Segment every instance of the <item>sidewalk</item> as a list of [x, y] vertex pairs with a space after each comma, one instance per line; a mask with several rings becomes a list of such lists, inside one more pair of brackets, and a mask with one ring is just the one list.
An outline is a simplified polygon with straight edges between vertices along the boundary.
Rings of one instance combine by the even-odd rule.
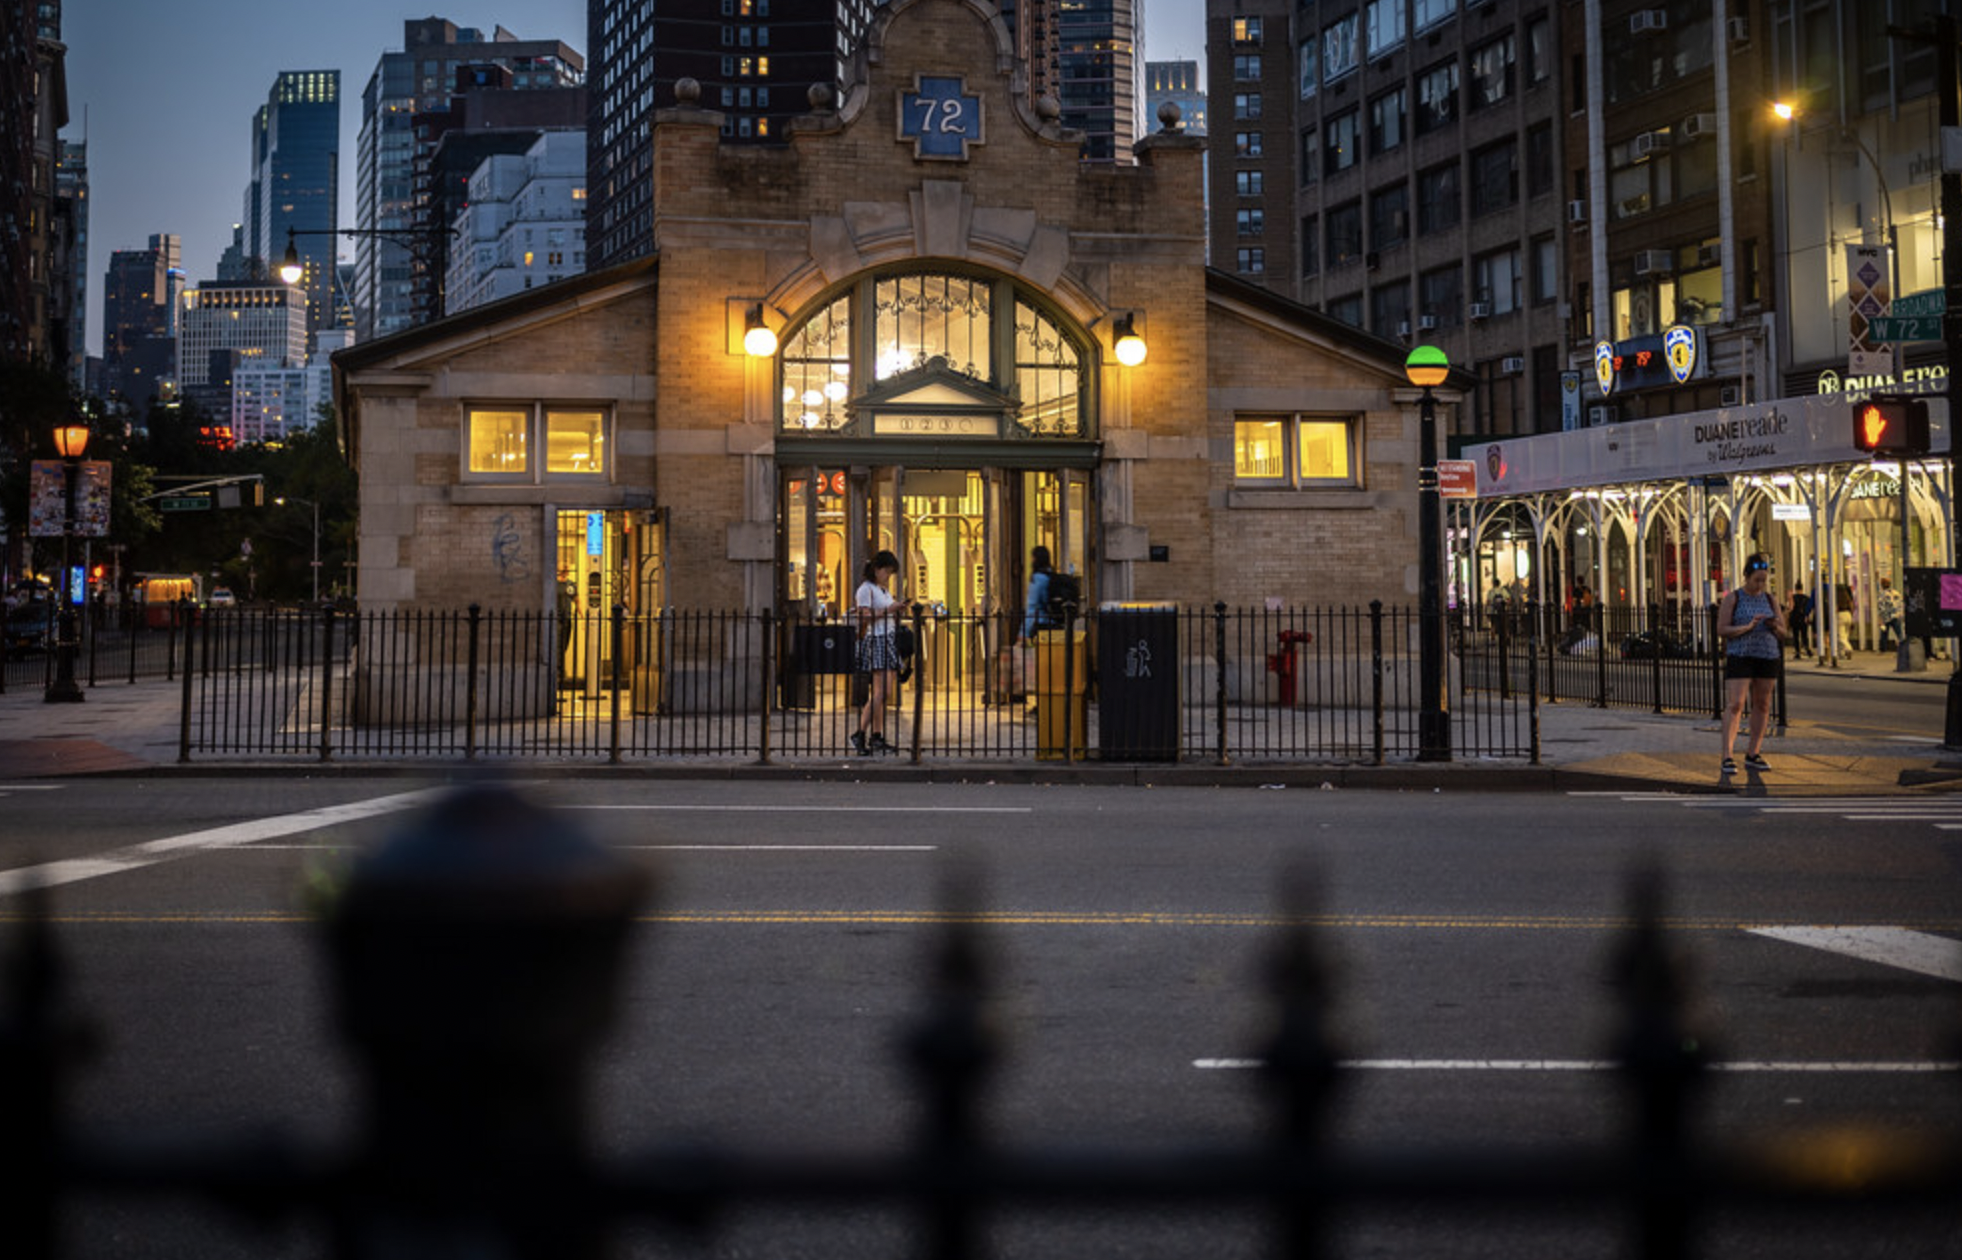
[[[1058, 782], [1330, 787], [1402, 790], [1593, 790], [1736, 791], [1799, 795], [1872, 794], [1962, 789], [1962, 754], [1946, 754], [1936, 743], [1897, 738], [1850, 738], [1802, 718], [1765, 744], [1770, 773], [1737, 772], [1726, 785], [1716, 772], [1718, 724], [1707, 715], [1655, 715], [1644, 711], [1594, 708], [1576, 701], [1540, 705], [1542, 765], [1520, 759], [1459, 759], [1448, 763], [1215, 765], [1192, 757], [1176, 765], [1032, 762], [1015, 760], [936, 761], [811, 759], [762, 764], [738, 759], [680, 759], [619, 765], [553, 763], [546, 773], [616, 777], [700, 777], [872, 778], [924, 781]], [[45, 704], [38, 688], [19, 688], [0, 696], [0, 781], [94, 774], [464, 774], [505, 766], [507, 762], [466, 763], [432, 758], [273, 761], [204, 756], [188, 766], [178, 765], [181, 684], [158, 681], [92, 687], [81, 704]], [[1925, 673], [1896, 674], [1892, 657], [1862, 652], [1827, 672], [1872, 687], [1947, 686], [1948, 665], [1939, 662]], [[1794, 677], [1819, 669], [1812, 661], [1790, 662]]]

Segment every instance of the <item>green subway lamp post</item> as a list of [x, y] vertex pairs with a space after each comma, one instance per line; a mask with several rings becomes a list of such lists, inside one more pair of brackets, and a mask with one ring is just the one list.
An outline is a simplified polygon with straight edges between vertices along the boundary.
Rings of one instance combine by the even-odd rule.
[[1442, 514], [1439, 480], [1436, 405], [1433, 388], [1446, 380], [1451, 370], [1447, 355], [1437, 346], [1421, 345], [1409, 352], [1404, 371], [1411, 384], [1421, 389], [1418, 488], [1418, 527], [1420, 532], [1419, 661], [1420, 676], [1419, 761], [1451, 761], [1451, 732], [1448, 708], [1447, 661], [1443, 598]]

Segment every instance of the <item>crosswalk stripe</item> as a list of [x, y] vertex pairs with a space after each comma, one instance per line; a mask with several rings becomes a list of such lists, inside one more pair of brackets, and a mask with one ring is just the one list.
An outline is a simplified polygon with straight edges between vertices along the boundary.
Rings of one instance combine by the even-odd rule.
[[1770, 926], [1747, 929], [1751, 934], [1848, 956], [1883, 965], [1953, 981], [1962, 981], [1962, 941], [1897, 927], [1878, 926], [1854, 927]]

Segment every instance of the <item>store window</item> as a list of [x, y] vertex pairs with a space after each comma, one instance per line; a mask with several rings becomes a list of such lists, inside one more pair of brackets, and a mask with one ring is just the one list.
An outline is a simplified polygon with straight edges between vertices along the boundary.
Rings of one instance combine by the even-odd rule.
[[1357, 486], [1355, 444], [1358, 427], [1357, 418], [1294, 414], [1238, 418], [1235, 423], [1235, 481], [1240, 487], [1286, 489], [1347, 488]]
[[471, 406], [466, 413], [464, 441], [464, 480], [529, 484], [542, 481], [560, 482], [609, 479], [611, 470], [608, 453], [609, 414], [605, 410], [536, 404]]

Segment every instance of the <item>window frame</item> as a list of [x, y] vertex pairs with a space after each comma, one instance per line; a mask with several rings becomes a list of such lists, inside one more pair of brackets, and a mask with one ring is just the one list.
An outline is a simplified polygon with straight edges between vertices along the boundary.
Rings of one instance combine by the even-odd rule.
[[[1237, 490], [1262, 490], [1295, 492], [1342, 491], [1364, 488], [1361, 441], [1364, 417], [1356, 413], [1340, 412], [1293, 411], [1289, 412], [1253, 412], [1234, 415], [1233, 488]], [[1301, 446], [1309, 425], [1317, 428], [1341, 426], [1346, 474], [1338, 477], [1303, 476]], [[1242, 472], [1243, 428], [1256, 425], [1278, 427], [1280, 439], [1281, 469], [1274, 474], [1246, 474]]]
[[[611, 485], [617, 474], [615, 433], [618, 419], [615, 406], [608, 400], [481, 400], [466, 400], [459, 429], [459, 484], [520, 486], [555, 485]], [[473, 448], [479, 416], [522, 415], [526, 466], [514, 472], [489, 471], [472, 468]], [[575, 415], [598, 415], [600, 431], [598, 441], [602, 454], [599, 467], [589, 473], [550, 469], [551, 421], [554, 416]]]

